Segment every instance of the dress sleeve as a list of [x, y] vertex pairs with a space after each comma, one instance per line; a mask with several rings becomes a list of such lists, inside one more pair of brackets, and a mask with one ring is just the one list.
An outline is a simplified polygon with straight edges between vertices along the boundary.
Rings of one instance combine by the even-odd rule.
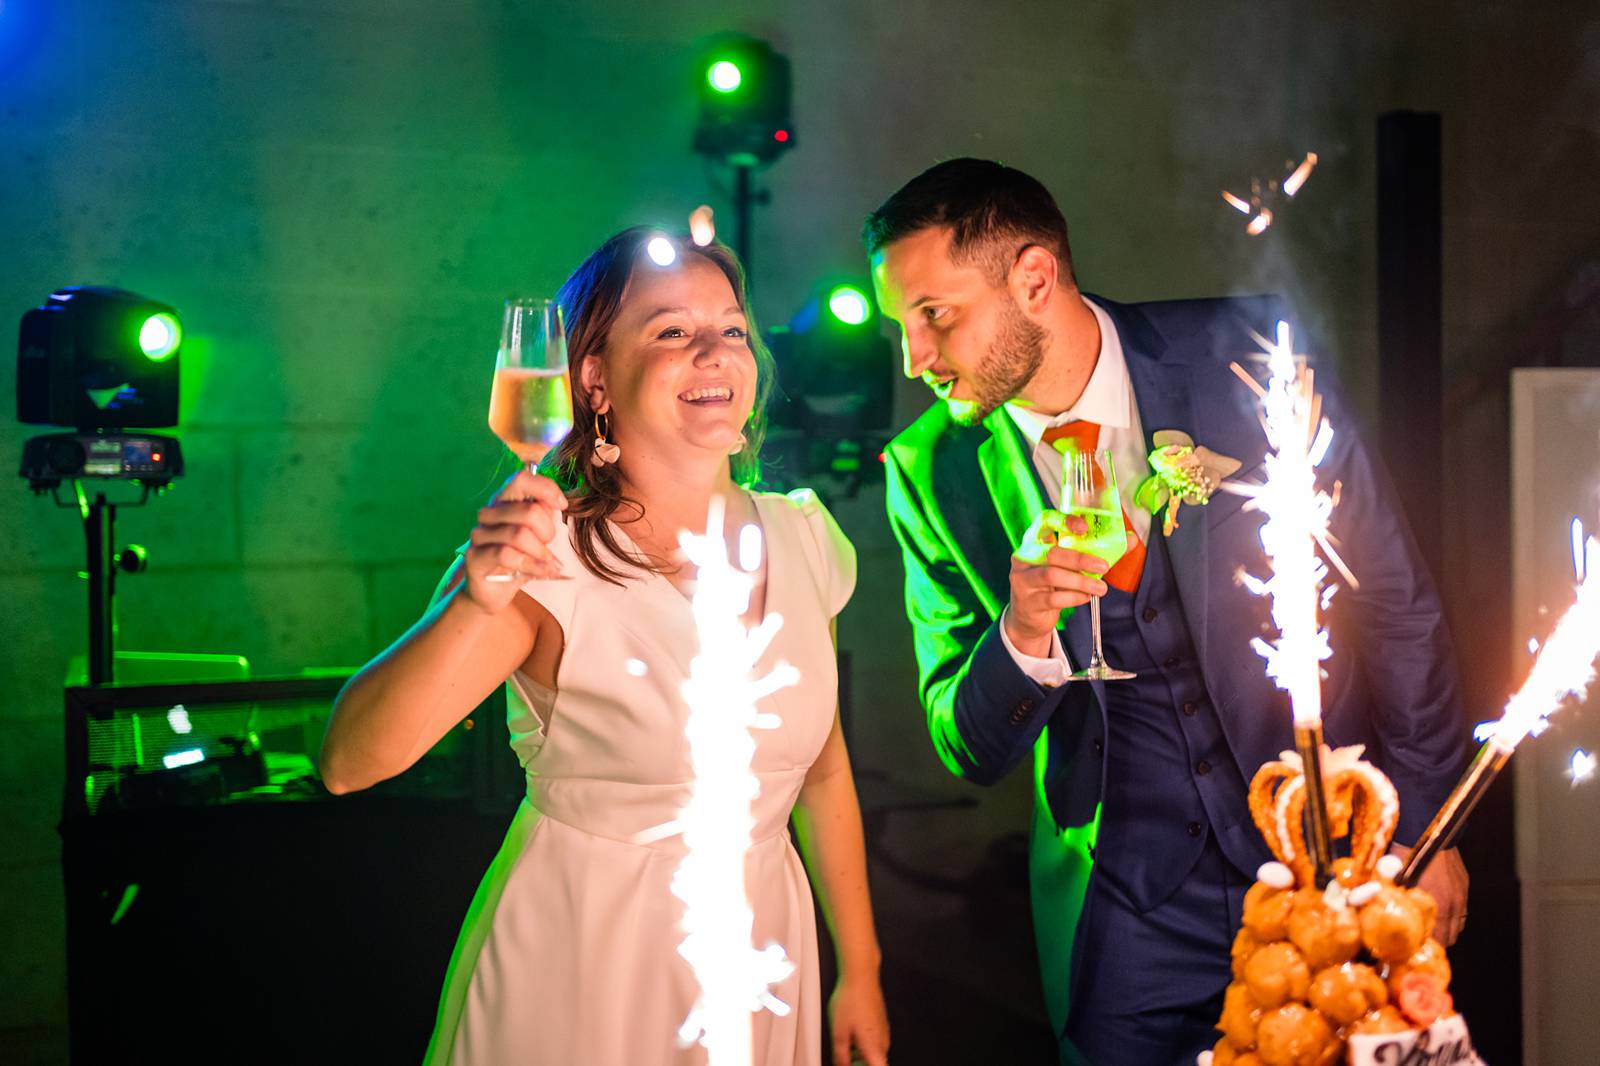
[[[571, 533], [565, 519], [565, 513], [557, 514], [555, 535], [549, 545], [551, 551], [561, 564], [563, 576], [555, 579], [529, 578], [521, 587], [521, 591], [545, 608], [561, 627], [563, 633], [570, 639], [572, 618], [575, 610], [584, 567], [571, 543]], [[470, 542], [456, 548], [457, 556], [464, 556]]]
[[835, 617], [848, 602], [855, 588], [857, 573], [856, 550], [812, 489], [802, 488], [790, 492], [787, 497], [803, 516], [810, 545], [814, 547], [812, 558], [814, 575], [829, 617]]

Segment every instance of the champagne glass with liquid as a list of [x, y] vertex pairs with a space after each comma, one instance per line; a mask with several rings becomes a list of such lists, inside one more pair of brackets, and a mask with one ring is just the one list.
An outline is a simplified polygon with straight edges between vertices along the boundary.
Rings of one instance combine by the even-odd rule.
[[[1127, 533], [1122, 505], [1118, 491], [1111, 451], [1107, 449], [1089, 450], [1069, 449], [1063, 454], [1064, 464], [1061, 510], [1068, 516], [1081, 518], [1088, 528], [1081, 536], [1062, 529], [1057, 544], [1097, 557], [1112, 566], [1127, 550]], [[1085, 668], [1069, 676], [1069, 680], [1117, 680], [1134, 678], [1135, 674], [1108, 665], [1103, 655], [1099, 596], [1089, 600], [1091, 615], [1092, 647], [1091, 660]]]
[[[552, 299], [533, 298], [507, 300], [490, 398], [488, 426], [531, 470], [573, 427], [567, 348], [561, 307]], [[488, 576], [488, 580], [509, 581], [522, 578], [515, 571], [500, 571]]]

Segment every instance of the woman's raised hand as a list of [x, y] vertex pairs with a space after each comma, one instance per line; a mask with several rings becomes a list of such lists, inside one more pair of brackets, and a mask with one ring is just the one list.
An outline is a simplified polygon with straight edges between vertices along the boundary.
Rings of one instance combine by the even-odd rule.
[[466, 596], [483, 611], [498, 612], [510, 603], [525, 579], [560, 577], [563, 568], [548, 546], [556, 535], [560, 514], [567, 508], [567, 499], [555, 481], [524, 469], [508, 480], [489, 504], [478, 512], [478, 523], [471, 532], [469, 546], [464, 555]]

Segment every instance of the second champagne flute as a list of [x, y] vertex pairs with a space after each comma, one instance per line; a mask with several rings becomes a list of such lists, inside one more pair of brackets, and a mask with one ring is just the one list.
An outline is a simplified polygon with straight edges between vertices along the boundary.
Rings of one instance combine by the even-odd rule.
[[[1126, 525], [1110, 450], [1069, 450], [1064, 453], [1063, 489], [1060, 510], [1068, 516], [1081, 518], [1088, 527], [1081, 536], [1062, 530], [1057, 543], [1101, 559], [1111, 566], [1127, 551]], [[1136, 674], [1110, 666], [1103, 655], [1099, 596], [1089, 600], [1091, 615], [1092, 655], [1086, 667], [1069, 676], [1069, 680], [1119, 680], [1135, 678]]]
[[[573, 427], [567, 348], [561, 307], [552, 299], [534, 298], [507, 300], [492, 384], [488, 420], [489, 427], [531, 470]], [[489, 581], [513, 581], [523, 576], [514, 571], [499, 571], [488, 576]]]

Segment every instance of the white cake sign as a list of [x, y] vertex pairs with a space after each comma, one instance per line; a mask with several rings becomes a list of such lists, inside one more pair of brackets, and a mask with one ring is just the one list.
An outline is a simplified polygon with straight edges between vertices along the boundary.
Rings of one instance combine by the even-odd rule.
[[1353, 1035], [1348, 1040], [1348, 1063], [1352, 1066], [1486, 1066], [1473, 1047], [1464, 1019], [1459, 1013], [1437, 1021], [1426, 1029], [1389, 1034]]

